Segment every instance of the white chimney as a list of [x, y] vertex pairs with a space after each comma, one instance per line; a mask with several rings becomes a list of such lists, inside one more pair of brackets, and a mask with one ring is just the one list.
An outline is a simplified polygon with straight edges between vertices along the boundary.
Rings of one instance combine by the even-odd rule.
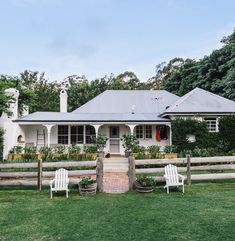
[[65, 89], [63, 88], [60, 92], [60, 112], [67, 112], [67, 93]]
[[29, 107], [27, 105], [23, 105], [22, 117], [23, 116], [27, 116], [29, 113]]
[[18, 103], [19, 91], [17, 89], [13, 88], [8, 88], [10, 89], [6, 89], [5, 92], [7, 96], [10, 96], [14, 99], [10, 101], [9, 110], [12, 114], [9, 118], [13, 119], [17, 119], [18, 117]]

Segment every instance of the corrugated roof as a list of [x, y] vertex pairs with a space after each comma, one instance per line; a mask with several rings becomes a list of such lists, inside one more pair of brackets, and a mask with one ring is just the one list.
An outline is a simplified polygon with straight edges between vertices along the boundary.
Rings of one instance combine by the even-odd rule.
[[177, 101], [164, 111], [163, 110], [161, 116], [166, 116], [167, 114], [182, 113], [234, 113], [235, 111], [235, 102], [207, 91], [199, 88], [195, 88], [195, 89], [191, 91], [177, 100]]
[[92, 122], [90, 121], [97, 122], [108, 122], [112, 121], [123, 122], [144, 121], [148, 121], [152, 122], [155, 121], [160, 122], [169, 121], [169, 119], [164, 118], [160, 117], [156, 114], [152, 113], [135, 113], [137, 114], [125, 113], [121, 114], [121, 113], [87, 113], [76, 114], [72, 113], [52, 112], [36, 112], [20, 118], [15, 122]]
[[153, 90], [155, 91], [147, 90], [107, 90], [82, 106], [72, 112], [73, 113], [120, 113], [124, 114], [125, 113], [131, 113], [133, 108], [135, 113], [159, 113], [179, 99], [179, 97], [167, 91], [163, 90]]

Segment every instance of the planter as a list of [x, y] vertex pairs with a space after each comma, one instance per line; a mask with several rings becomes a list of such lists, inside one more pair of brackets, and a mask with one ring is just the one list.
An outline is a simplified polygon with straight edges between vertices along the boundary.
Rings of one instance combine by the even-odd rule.
[[177, 158], [177, 153], [165, 153], [164, 156], [164, 158], [168, 158], [169, 159], [173, 158]]
[[97, 188], [97, 183], [95, 183], [90, 185], [89, 185], [85, 187], [81, 187], [80, 184], [78, 188], [79, 190], [79, 194], [83, 196], [91, 196], [96, 194]]
[[23, 159], [23, 154], [17, 154], [11, 153], [9, 154], [8, 155], [8, 160], [14, 161]]
[[141, 184], [137, 182], [135, 182], [135, 188], [137, 192], [142, 193], [149, 193], [154, 191], [154, 188], [152, 187], [145, 187], [141, 186]]

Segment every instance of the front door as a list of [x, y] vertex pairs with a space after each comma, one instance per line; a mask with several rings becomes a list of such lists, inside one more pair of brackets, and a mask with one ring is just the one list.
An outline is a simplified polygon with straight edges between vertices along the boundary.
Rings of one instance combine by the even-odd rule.
[[119, 126], [110, 126], [110, 137], [109, 141], [110, 145], [110, 152], [113, 153], [119, 153], [120, 151], [120, 141], [119, 130]]

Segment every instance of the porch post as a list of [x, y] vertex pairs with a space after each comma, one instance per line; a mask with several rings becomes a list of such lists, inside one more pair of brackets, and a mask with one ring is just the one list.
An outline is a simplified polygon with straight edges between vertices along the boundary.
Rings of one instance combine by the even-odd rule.
[[44, 125], [47, 129], [47, 146], [50, 147], [50, 140], [51, 134], [51, 130], [54, 125]]
[[96, 138], [98, 135], [98, 131], [101, 125], [91, 125], [95, 128]]
[[169, 128], [169, 145], [172, 145], [172, 134], [171, 125], [167, 125]]
[[127, 125], [130, 129], [131, 135], [135, 134], [134, 133], [134, 129], [136, 126], [137, 125], [129, 124], [131, 125]]

